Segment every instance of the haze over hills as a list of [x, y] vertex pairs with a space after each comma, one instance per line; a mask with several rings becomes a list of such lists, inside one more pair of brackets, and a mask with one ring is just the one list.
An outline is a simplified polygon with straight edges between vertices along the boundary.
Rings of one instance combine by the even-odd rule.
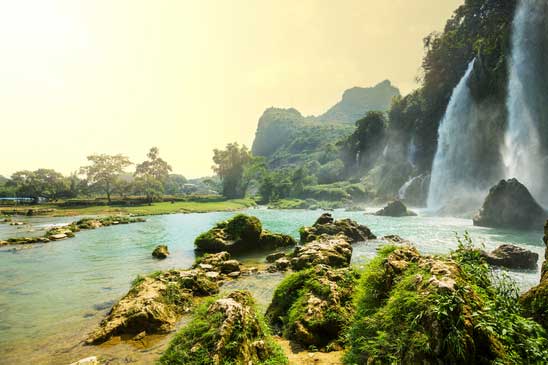
[[393, 86], [390, 81], [385, 80], [372, 87], [355, 87], [345, 90], [340, 101], [319, 116], [304, 116], [294, 108], [277, 108], [273, 107], [266, 109], [259, 120], [252, 148], [253, 155], [266, 157], [271, 167], [276, 168], [299, 164], [305, 161], [316, 160], [322, 165], [337, 158], [333, 145], [343, 138], [351, 134], [354, 129], [354, 122], [363, 117], [371, 110], [387, 111], [390, 107], [393, 98], [400, 95], [399, 89]]

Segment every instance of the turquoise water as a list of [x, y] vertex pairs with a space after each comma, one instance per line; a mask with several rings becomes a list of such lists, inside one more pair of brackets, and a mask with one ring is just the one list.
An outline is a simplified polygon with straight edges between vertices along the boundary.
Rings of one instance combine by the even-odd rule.
[[[69, 348], [78, 343], [101, 318], [114, 301], [127, 291], [131, 281], [137, 274], [172, 268], [186, 268], [194, 262], [193, 240], [200, 233], [210, 228], [213, 224], [235, 213], [215, 213], [166, 215], [149, 217], [146, 223], [114, 226], [79, 233], [72, 239], [18, 249], [13, 247], [0, 248], [0, 353], [8, 353], [16, 360], [35, 352], [57, 351], [54, 346], [43, 346], [53, 339]], [[455, 232], [462, 234], [468, 230], [475, 242], [483, 243], [488, 251], [503, 243], [513, 243], [537, 252], [542, 259], [545, 248], [541, 240], [542, 232], [524, 232], [474, 227], [469, 219], [429, 217], [420, 212], [418, 217], [393, 218], [367, 215], [362, 212], [336, 211], [332, 212], [336, 218], [348, 217], [368, 226], [377, 236], [397, 234], [415, 243], [421, 253], [445, 253], [456, 247]], [[251, 209], [245, 212], [259, 217], [266, 228], [273, 231], [287, 233], [297, 237], [299, 227], [313, 224], [321, 211]], [[382, 241], [354, 244], [353, 262], [360, 263], [374, 256], [376, 248]], [[537, 284], [540, 274], [539, 269], [532, 271], [509, 272], [523, 290]], [[67, 223], [75, 218], [28, 218], [28, 230], [39, 231], [52, 224]], [[171, 254], [167, 260], [155, 261], [150, 254], [157, 244], [168, 244]], [[262, 294], [265, 304], [274, 285], [254, 285]], [[0, 225], [0, 239], [6, 238], [18, 229], [11, 226]]]

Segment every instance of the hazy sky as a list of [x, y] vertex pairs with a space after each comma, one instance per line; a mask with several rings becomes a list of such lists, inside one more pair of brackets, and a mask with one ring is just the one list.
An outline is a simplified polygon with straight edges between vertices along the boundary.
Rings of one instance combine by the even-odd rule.
[[339, 100], [343, 91], [353, 86], [370, 86], [388, 78], [405, 93], [413, 89], [423, 53], [422, 40], [429, 32], [441, 30], [450, 14], [464, 0], [298, 0], [164, 1], [112, 0], [50, 1], [0, 0], [0, 174], [9, 175], [19, 169], [54, 168], [66, 174], [85, 164], [87, 155], [94, 153], [124, 153], [134, 162], [141, 162], [150, 146], [158, 146], [162, 156], [172, 164], [174, 171], [192, 177], [210, 174], [212, 149], [233, 141], [251, 145], [259, 116], [269, 106], [295, 107], [305, 115], [321, 113]]

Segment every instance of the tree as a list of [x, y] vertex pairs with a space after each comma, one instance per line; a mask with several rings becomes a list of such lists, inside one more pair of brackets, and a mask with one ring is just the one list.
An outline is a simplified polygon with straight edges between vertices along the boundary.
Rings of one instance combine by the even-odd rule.
[[238, 143], [231, 143], [226, 146], [225, 150], [221, 150], [215, 149], [214, 152], [213, 160], [215, 164], [212, 168], [222, 181], [222, 194], [228, 198], [240, 198], [244, 197], [249, 183], [249, 179], [244, 179], [244, 170], [253, 159], [253, 156], [244, 144], [240, 147]]
[[91, 184], [100, 191], [106, 194], [108, 202], [111, 203], [111, 197], [115, 184], [116, 180], [126, 167], [132, 164], [127, 157], [120, 154], [114, 155], [98, 154], [100, 155], [91, 155], [86, 158], [90, 161], [91, 165], [82, 167], [79, 172], [86, 175], [89, 184]]
[[45, 197], [51, 199], [55, 199], [59, 198], [61, 194], [69, 189], [69, 184], [67, 179], [62, 174], [51, 169], [37, 169], [39, 170], [31, 171], [25, 170], [14, 173], [11, 178], [11, 184], [15, 186], [18, 195], [25, 196], [32, 198], [36, 201], [41, 197]]
[[164, 184], [165, 189], [165, 193], [169, 195], [175, 195], [182, 194], [184, 190], [187, 180], [183, 175], [177, 174], [169, 174]]
[[161, 196], [164, 192], [164, 184], [167, 179], [172, 168], [168, 163], [159, 157], [159, 149], [156, 147], [152, 147], [147, 155], [148, 159], [140, 164], [137, 165], [135, 173], [137, 189], [145, 194], [148, 203], [151, 204], [154, 198]]

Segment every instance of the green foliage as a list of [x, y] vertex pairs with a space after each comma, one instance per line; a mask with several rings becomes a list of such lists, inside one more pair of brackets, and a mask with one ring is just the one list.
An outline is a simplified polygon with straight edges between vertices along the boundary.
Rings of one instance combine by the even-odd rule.
[[[294, 340], [306, 346], [314, 346], [324, 349], [343, 342], [342, 334], [349, 324], [353, 312], [352, 295], [358, 274], [351, 269], [332, 269], [325, 266], [317, 266], [312, 268], [296, 272], [286, 277], [277, 287], [270, 306], [267, 310], [266, 316], [270, 323], [282, 333], [284, 337]], [[313, 305], [309, 304], [311, 300], [315, 301]]]
[[250, 181], [244, 179], [244, 173], [247, 166], [253, 161], [253, 157], [247, 147], [243, 145], [240, 147], [238, 143], [229, 143], [224, 150], [214, 149], [214, 153], [213, 160], [215, 164], [212, 168], [222, 181], [223, 192], [223, 196], [230, 198], [240, 198], [244, 197], [249, 183]]
[[385, 113], [378, 111], [369, 111], [365, 117], [356, 122], [356, 129], [347, 139], [340, 142], [341, 146], [341, 155], [342, 155], [347, 174], [351, 174], [360, 171], [366, 171], [370, 169], [382, 152], [385, 141], [385, 137], [387, 122]]
[[88, 183], [90, 184], [107, 195], [107, 200], [111, 203], [111, 196], [117, 179], [123, 172], [124, 168], [125, 168], [132, 164], [127, 157], [119, 154], [117, 155], [111, 155], [101, 154], [99, 155], [91, 155], [86, 158], [91, 162], [91, 164], [80, 169], [81, 173], [86, 175]]
[[458, 264], [454, 290], [435, 290], [426, 284], [436, 278], [422, 260], [417, 263], [409, 262], [400, 273], [396, 272], [386, 263], [388, 256], [398, 248], [392, 246], [384, 249], [365, 267], [359, 286], [356, 303], [357, 309], [353, 326], [349, 334], [350, 350], [345, 357], [345, 364], [375, 363], [488, 363], [503, 364], [526, 363], [542, 363], [548, 356], [546, 334], [542, 327], [521, 315], [516, 285], [505, 275], [494, 276], [473, 245], [467, 233], [459, 242], [459, 248], [450, 255], [451, 261], [444, 257], [434, 258], [447, 265]]
[[157, 147], [152, 147], [147, 155], [148, 159], [136, 166], [135, 175], [136, 180], [135, 181], [136, 190], [144, 194], [149, 204], [151, 204], [154, 199], [160, 197], [164, 192], [164, 185], [169, 175], [169, 173], [172, 169], [170, 165], [159, 156], [159, 151]]
[[62, 174], [50, 169], [40, 169], [33, 171], [20, 171], [16, 172], [11, 176], [11, 180], [7, 183], [15, 186], [17, 194], [20, 196], [30, 197], [36, 200], [41, 197], [56, 199], [66, 193], [69, 188], [69, 182]]
[[[229, 338], [221, 338], [226, 334], [221, 334], [220, 330], [227, 314], [219, 312], [210, 312], [211, 307], [217, 298], [209, 298], [195, 310], [192, 321], [174, 336], [168, 348], [161, 357], [159, 363], [165, 365], [211, 365], [215, 364], [226, 365], [238, 365], [243, 355], [242, 352], [253, 346], [253, 342], [263, 340], [265, 344], [266, 359], [253, 363], [259, 365], [283, 365], [289, 363], [282, 350], [273, 340], [263, 319], [259, 314], [251, 297], [249, 296], [252, 313], [250, 314], [258, 328], [252, 325], [246, 326], [243, 322], [231, 323], [228, 330]], [[221, 348], [216, 348], [218, 341], [222, 341], [225, 345]], [[219, 360], [214, 360], [217, 355]]]

